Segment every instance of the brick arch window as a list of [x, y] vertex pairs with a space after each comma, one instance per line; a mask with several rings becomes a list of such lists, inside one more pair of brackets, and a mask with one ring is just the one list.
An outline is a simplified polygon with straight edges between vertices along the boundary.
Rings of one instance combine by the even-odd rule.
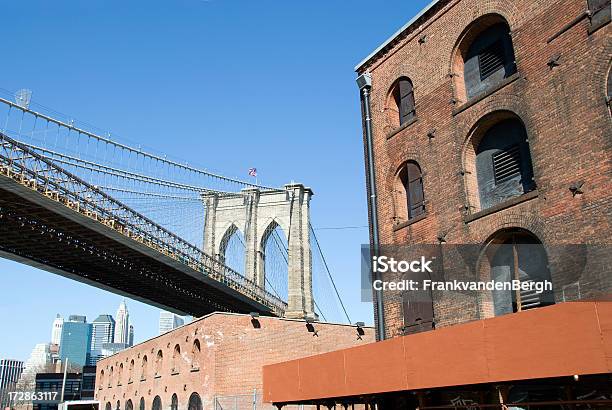
[[105, 410], [112, 410], [112, 406], [110, 402], [107, 402], [105, 406]]
[[155, 397], [152, 404], [152, 410], [162, 410], [162, 404], [160, 396], [155, 396]]
[[148, 359], [146, 355], [144, 355], [142, 360], [141, 371], [141, 380], [146, 380], [148, 369]]
[[123, 363], [120, 363], [119, 367], [118, 368], [117, 380], [117, 384], [119, 387], [122, 383], [123, 369], [124, 368]]
[[105, 373], [103, 369], [102, 369], [100, 373], [100, 380], [99, 384], [101, 389], [104, 384], [105, 380], [104, 378], [105, 374]]
[[129, 383], [133, 382], [134, 372], [134, 370], [135, 362], [133, 358], [130, 362], [129, 366], [128, 377], [128, 383]]
[[510, 284], [513, 280], [525, 283], [548, 285], [542, 292], [538, 292], [525, 286], [518, 290], [510, 290], [508, 286], [500, 286], [491, 292], [489, 305], [493, 308], [492, 314], [496, 316], [555, 304], [554, 291], [549, 287], [553, 284], [549, 268], [547, 252], [541, 241], [533, 234], [525, 229], [509, 228], [497, 232], [491, 236], [486, 245], [483, 260], [486, 266], [480, 268], [485, 269], [489, 278], [494, 281]]
[[425, 214], [425, 204], [423, 184], [423, 179], [421, 169], [418, 163], [414, 161], [408, 161], [399, 168], [395, 180], [395, 185], [394, 190], [396, 195], [395, 202], [395, 211], [396, 223], [400, 223], [413, 220]]
[[175, 394], [173, 394], [171, 399], [171, 403], [170, 410], [178, 410], [178, 405], [179, 407], [178, 400], [178, 396]]
[[156, 358], [155, 367], [155, 375], [156, 377], [161, 376], [161, 374], [163, 367], [163, 355], [162, 350], [158, 350]]
[[201, 347], [199, 339], [195, 339], [193, 343], [191, 357], [191, 365], [192, 369], [199, 369], [199, 360], [201, 351]]
[[188, 410], [202, 410], [202, 402], [200, 397], [198, 393], [194, 392], [190, 395], [188, 405]]
[[389, 93], [386, 105], [386, 109], [389, 122], [392, 128], [396, 128], [408, 123], [416, 118], [416, 109], [413, 82], [407, 77], [402, 77], [395, 81]]
[[180, 371], [181, 352], [180, 347], [177, 343], [174, 348], [172, 359], [172, 366], [171, 373], [179, 373]]
[[489, 14], [478, 19], [468, 26], [461, 36], [455, 49], [452, 64], [452, 71], [457, 101], [461, 103], [473, 98], [492, 89], [517, 72], [513, 42], [511, 37], [509, 24], [502, 16], [495, 14]]
[[111, 366], [109, 371], [108, 386], [109, 387], [111, 387], [112, 379], [113, 378], [114, 370], [113, 366]]
[[118, 401], [117, 399], [116, 406], [116, 410], [121, 410], [120, 403], [119, 399]]
[[141, 397], [139, 404], [139, 410], [145, 410], [145, 401], [144, 397]]
[[131, 399], [128, 399], [126, 402], [125, 406], [125, 410], [133, 410], [133, 404]]
[[508, 112], [498, 112], [489, 115], [479, 121], [472, 135], [465, 154], [464, 160], [466, 184], [468, 195], [468, 202], [472, 213], [487, 209], [516, 197], [532, 191], [536, 188], [530, 150], [526, 130], [521, 120], [513, 114]]

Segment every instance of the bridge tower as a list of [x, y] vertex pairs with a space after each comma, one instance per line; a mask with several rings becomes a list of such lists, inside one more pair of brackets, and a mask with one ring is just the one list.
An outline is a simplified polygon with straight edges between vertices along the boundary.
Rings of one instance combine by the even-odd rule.
[[312, 258], [310, 238], [310, 200], [313, 194], [312, 190], [301, 184], [293, 183], [284, 186], [284, 190], [274, 191], [261, 190], [257, 188], [247, 188], [237, 195], [228, 195], [213, 193], [203, 195], [206, 211], [204, 230], [204, 252], [223, 260], [229, 239], [238, 228], [243, 232], [246, 246], [245, 265], [245, 273], [248, 278], [256, 282], [260, 287], [265, 288], [265, 245], [269, 236], [278, 225], [285, 233], [288, 245], [288, 306], [285, 316], [289, 318], [316, 318], [312, 287]]

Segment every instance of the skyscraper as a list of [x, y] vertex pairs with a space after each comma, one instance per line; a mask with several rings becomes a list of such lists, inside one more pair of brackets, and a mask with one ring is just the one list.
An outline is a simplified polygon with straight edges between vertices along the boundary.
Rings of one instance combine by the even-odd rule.
[[125, 300], [123, 300], [120, 305], [117, 311], [114, 338], [114, 343], [123, 343], [127, 345], [129, 341], [129, 312], [128, 312]]
[[134, 329], [133, 325], [130, 324], [129, 329], [128, 346], [130, 346], [130, 347], [134, 345]]
[[22, 361], [6, 359], [0, 359], [0, 408], [8, 407], [9, 401], [8, 393], [15, 390], [16, 384], [23, 370], [24, 364]]
[[115, 321], [111, 315], [105, 314], [104, 315], [100, 315], [93, 321], [92, 326], [91, 351], [90, 358], [90, 364], [94, 366], [96, 362], [103, 357], [102, 352], [102, 346], [106, 343], [111, 343], [114, 341]]
[[50, 370], [50, 366], [52, 365], [52, 357], [49, 343], [41, 343], [36, 344], [24, 366], [16, 388], [19, 391], [34, 391], [35, 377], [36, 373]]
[[61, 340], [62, 329], [64, 321], [64, 319], [58, 314], [53, 322], [52, 326], [51, 343], [54, 344], [59, 345]]
[[159, 321], [159, 335], [170, 331], [184, 324], [184, 320], [179, 316], [171, 312], [165, 311], [161, 311]]
[[59, 356], [63, 362], [66, 358], [72, 365], [84, 366], [89, 362], [90, 358], [92, 340], [92, 325], [87, 323], [84, 316], [70, 316], [69, 321], [64, 322], [61, 339]]

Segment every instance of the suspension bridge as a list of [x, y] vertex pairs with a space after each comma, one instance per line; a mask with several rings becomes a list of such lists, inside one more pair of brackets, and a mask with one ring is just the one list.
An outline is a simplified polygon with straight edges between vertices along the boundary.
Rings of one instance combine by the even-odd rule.
[[318, 319], [337, 322], [350, 322], [310, 220], [311, 188], [292, 183], [279, 188], [228, 177], [128, 144], [124, 140], [38, 104], [23, 101], [0, 89], [0, 256], [20, 262], [181, 314], [201, 316], [214, 311], [251, 312], [288, 317]]

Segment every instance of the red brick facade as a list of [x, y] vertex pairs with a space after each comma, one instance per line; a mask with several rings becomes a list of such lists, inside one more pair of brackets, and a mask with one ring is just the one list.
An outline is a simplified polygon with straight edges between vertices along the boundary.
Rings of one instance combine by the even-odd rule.
[[[585, 0], [441, 0], [379, 52], [359, 67], [359, 74], [370, 72], [372, 79], [371, 102], [379, 227], [381, 244], [447, 243], [452, 244], [484, 244], [498, 232], [507, 228], [521, 228], [533, 234], [546, 246], [557, 244], [609, 244], [612, 209], [612, 124], [607, 96], [612, 54], [611, 23], [592, 31], [589, 18], [583, 15], [588, 6]], [[505, 118], [517, 118], [525, 126], [537, 189], [484, 210], [479, 206], [474, 165], [474, 149], [484, 129]], [[464, 48], [480, 25], [492, 19], [505, 21], [510, 29], [516, 64], [516, 73], [475, 98], [467, 100], [462, 69]], [[397, 171], [409, 160], [416, 161], [421, 168], [425, 202], [425, 216], [406, 221], [405, 198], [397, 194]], [[390, 91], [397, 79], [406, 76], [413, 82], [417, 118], [398, 128], [396, 107], [390, 101]], [[436, 326], [446, 326], [466, 320], [484, 318], [468, 305], [464, 308], [434, 302]], [[386, 301], [384, 305], [387, 336], [398, 335], [403, 324], [401, 303]]]
[[153, 400], [158, 395], [161, 401], [161, 410], [171, 409], [172, 396], [176, 394], [178, 401], [178, 410], [187, 410], [190, 396], [194, 393], [198, 394], [202, 403], [202, 409], [213, 409], [216, 396], [235, 396], [240, 408], [252, 408], [251, 396], [256, 390], [261, 400], [262, 384], [262, 367], [265, 365], [368, 343], [374, 340], [373, 329], [363, 327], [363, 334], [359, 336], [354, 326], [319, 323], [312, 324], [314, 332], [309, 331], [304, 321], [264, 317], [259, 317], [255, 323], [249, 315], [214, 313], [168, 333], [161, 335], [100, 361], [97, 366], [96, 387], [96, 398], [101, 404], [101, 409], [140, 410], [141, 397], [144, 402], [144, 410], [153, 410]]

